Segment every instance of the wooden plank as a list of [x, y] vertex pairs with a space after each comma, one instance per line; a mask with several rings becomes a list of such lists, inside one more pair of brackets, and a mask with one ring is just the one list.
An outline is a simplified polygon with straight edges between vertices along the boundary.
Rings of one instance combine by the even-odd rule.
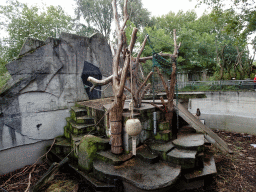
[[[179, 110], [179, 116], [180, 116], [189, 124], [195, 129], [200, 132], [202, 132], [202, 131], [207, 134], [216, 141], [214, 144], [217, 148], [219, 148], [222, 152], [227, 153], [229, 152], [229, 149], [227, 143], [223, 140], [209, 128], [203, 124], [202, 124], [200, 120], [198, 119], [186, 109], [181, 105], [183, 104], [178, 103], [178, 107], [176, 106], [176, 102], [174, 102], [175, 107]], [[206, 138], [208, 141], [207, 137]], [[210, 140], [209, 142], [211, 142]]]

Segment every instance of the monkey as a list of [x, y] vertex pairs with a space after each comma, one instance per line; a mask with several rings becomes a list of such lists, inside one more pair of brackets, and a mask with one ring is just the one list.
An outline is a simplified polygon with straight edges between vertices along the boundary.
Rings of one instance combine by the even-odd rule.
[[199, 107], [198, 109], [197, 107], [196, 116], [198, 119], [201, 114]]

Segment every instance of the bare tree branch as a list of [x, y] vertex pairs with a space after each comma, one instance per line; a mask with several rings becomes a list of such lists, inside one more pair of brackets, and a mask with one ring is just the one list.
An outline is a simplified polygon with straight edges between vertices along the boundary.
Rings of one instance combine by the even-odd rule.
[[124, 6], [123, 10], [124, 14], [124, 22], [122, 27], [121, 30], [125, 30], [124, 29], [126, 25], [127, 21], [129, 18], [127, 11], [127, 0], [124, 1]]
[[165, 82], [164, 79], [164, 78], [159, 69], [158, 68], [157, 66], [156, 68], [157, 72], [160, 77], [166, 92], [167, 94], [169, 92], [168, 87]]
[[161, 108], [163, 107], [161, 106], [159, 106], [151, 102], [148, 104], [150, 104], [159, 109], [163, 112], [165, 112], [165, 110]]
[[[99, 86], [105, 85], [113, 81], [113, 75], [110, 76], [102, 80], [99, 80], [93, 77], [89, 76], [87, 79], [87, 81], [91, 82], [93, 85], [92, 89], [93, 88], [97, 87], [95, 86], [101, 85]], [[120, 69], [118, 73], [118, 75], [120, 75], [122, 71], [122, 69]]]
[[144, 82], [143, 83], [138, 89], [137, 92], [139, 93], [141, 90], [145, 85], [149, 78], [152, 76], [153, 72], [151, 71], [148, 75]]
[[139, 59], [145, 47], [147, 40], [147, 36], [146, 36], [142, 44], [142, 46], [139, 53], [138, 54], [136, 60], [137, 63], [139, 63]]
[[127, 74], [128, 69], [130, 65], [130, 54], [131, 54], [136, 41], [136, 36], [138, 29], [136, 28], [134, 28], [133, 31], [129, 47], [129, 51], [130, 51], [129, 55], [126, 55], [126, 59], [125, 62], [121, 76], [120, 85], [118, 92], [117, 97], [120, 97], [122, 94], [124, 90], [124, 87]]
[[120, 28], [118, 16], [116, 2], [116, 0], [112, 0], [112, 4], [114, 17], [115, 22], [116, 26], [117, 29], [120, 30]]
[[144, 89], [139, 99], [140, 99], [140, 105], [141, 103], [141, 102], [145, 95], [148, 89], [150, 88], [151, 84], [152, 83], [148, 83], [146, 87]]

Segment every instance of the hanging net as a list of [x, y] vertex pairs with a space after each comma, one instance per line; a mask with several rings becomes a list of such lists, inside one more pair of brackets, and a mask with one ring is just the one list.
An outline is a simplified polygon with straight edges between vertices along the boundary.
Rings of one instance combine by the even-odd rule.
[[[163, 73], [169, 76], [171, 75], [172, 71], [172, 66], [171, 62], [162, 57], [162, 56], [155, 52], [150, 40], [149, 35], [147, 35], [148, 41], [150, 46], [152, 50], [152, 56], [153, 56], [152, 60], [153, 64], [152, 66], [152, 70], [154, 73], [154, 68], [157, 67], [162, 70]], [[153, 73], [152, 80], [152, 87], [153, 99], [153, 103], [155, 103], [155, 91], [156, 93], [155, 86], [155, 78]], [[177, 78], [176, 81], [175, 89], [176, 97], [176, 106], [178, 106], [178, 93]], [[176, 111], [177, 117], [177, 130], [179, 126], [179, 118], [178, 111]], [[173, 60], [172, 62], [175, 62], [176, 66], [176, 70], [177, 68], [177, 60], [171, 59]]]

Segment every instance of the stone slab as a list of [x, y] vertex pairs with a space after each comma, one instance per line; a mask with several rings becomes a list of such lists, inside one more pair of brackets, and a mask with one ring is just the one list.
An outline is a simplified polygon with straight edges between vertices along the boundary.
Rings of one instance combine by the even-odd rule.
[[130, 160], [119, 166], [114, 166], [110, 164], [104, 162], [98, 161], [93, 163], [94, 169], [98, 176], [102, 179], [106, 178], [114, 180], [114, 178], [119, 178], [126, 182], [127, 182], [136, 187], [140, 189], [149, 190], [154, 190], [158, 189], [159, 190], [166, 187], [171, 186], [176, 182], [180, 175], [181, 171], [180, 166], [173, 167], [169, 166], [166, 162], [161, 162], [153, 164], [149, 164], [142, 161], [136, 158]]
[[86, 116], [82, 116], [80, 117], [76, 117], [75, 123], [76, 122], [78, 124], [94, 124], [94, 119], [90, 117]]
[[75, 107], [71, 107], [70, 114], [71, 114], [71, 118], [75, 121], [76, 121], [78, 117], [81, 117], [89, 115], [88, 114], [87, 110], [85, 108]]
[[174, 164], [181, 165], [182, 170], [183, 169], [187, 169], [194, 168], [196, 165], [196, 157], [197, 151], [186, 150], [182, 149], [177, 149], [175, 148], [167, 154], [167, 161], [172, 163]]
[[115, 165], [119, 165], [128, 160], [132, 158], [132, 153], [119, 155], [114, 155], [116, 154], [111, 153], [111, 151], [100, 151], [98, 152], [97, 153], [97, 159], [101, 160], [105, 162], [109, 162], [111, 164]]
[[179, 110], [179, 116], [181, 117], [197, 131], [206, 133], [216, 141], [216, 142], [214, 145], [221, 150], [223, 151], [221, 152], [228, 153], [229, 151], [229, 149], [227, 143], [223, 140], [209, 128], [203, 124], [202, 123], [199, 119], [198, 119], [179, 103], [176, 107], [176, 103], [174, 102], [175, 107]]
[[212, 155], [211, 157], [208, 161], [207, 158], [204, 162], [204, 167], [202, 169], [194, 170], [192, 172], [184, 174], [184, 176], [187, 182], [189, 182], [196, 179], [197, 180], [204, 177], [211, 175], [213, 175], [217, 173], [217, 171], [214, 158]]
[[96, 129], [94, 125], [95, 124], [77, 124], [75, 121], [71, 120], [70, 123], [70, 132], [72, 132], [74, 134], [80, 134], [87, 133]]
[[183, 149], [196, 150], [202, 152], [204, 148], [204, 135], [202, 134], [179, 134], [177, 139], [174, 140], [173, 143], [177, 148]]
[[154, 163], [158, 161], [158, 154], [157, 154], [150, 149], [147, 145], [142, 145], [144, 146], [139, 146], [141, 147], [137, 148], [136, 155], [142, 160], [149, 163]]
[[167, 160], [167, 153], [173, 149], [174, 149], [174, 144], [173, 146], [172, 142], [169, 142], [165, 143], [153, 143], [149, 144], [150, 149], [160, 155], [161, 159], [163, 160]]

